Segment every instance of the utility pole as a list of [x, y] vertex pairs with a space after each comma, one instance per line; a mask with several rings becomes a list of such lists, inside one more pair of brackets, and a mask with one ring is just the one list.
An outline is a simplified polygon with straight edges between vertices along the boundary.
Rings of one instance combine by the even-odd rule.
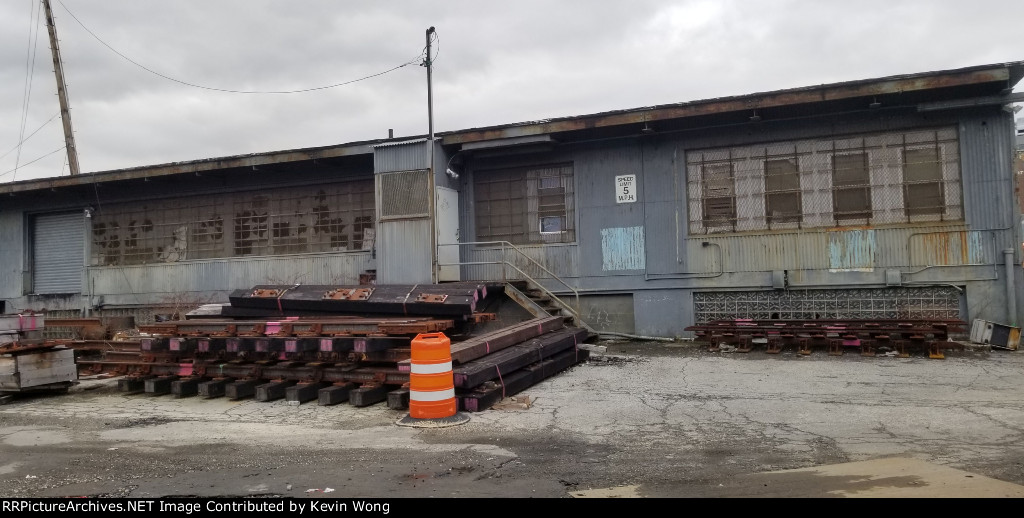
[[438, 256], [437, 235], [438, 229], [436, 215], [436, 203], [435, 186], [436, 178], [434, 172], [435, 150], [433, 123], [432, 88], [432, 71], [431, 38], [436, 29], [432, 26], [427, 29], [425, 34], [426, 42], [426, 56], [423, 63], [427, 70], [428, 138], [427, 144], [429, 149], [428, 157], [429, 171], [429, 190], [427, 194], [429, 200], [431, 229], [431, 282], [436, 284], [438, 277]]
[[79, 167], [77, 154], [71, 122], [69, 106], [62, 69], [57, 34], [49, 0], [41, 0], [44, 6], [58, 90], [58, 94], [69, 165], [71, 175], [79, 175]]
[[427, 69], [427, 83], [428, 105], [428, 122], [429, 140], [432, 147], [434, 138], [432, 107], [432, 72], [431, 49], [431, 37], [435, 30], [433, 26], [426, 30], [426, 57], [424, 61], [424, 65]]

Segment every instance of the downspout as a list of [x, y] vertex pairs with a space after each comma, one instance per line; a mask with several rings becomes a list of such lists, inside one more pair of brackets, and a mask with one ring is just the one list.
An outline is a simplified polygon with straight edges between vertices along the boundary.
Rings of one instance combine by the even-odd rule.
[[93, 230], [92, 219], [93, 209], [87, 206], [83, 211], [83, 231], [84, 235], [83, 244], [83, 253], [84, 257], [82, 274], [83, 288], [85, 295], [84, 300], [80, 309], [80, 314], [84, 317], [91, 317], [91, 310], [93, 303], [93, 292], [91, 274], [90, 268], [91, 264], [91, 252], [92, 244], [91, 239]]
[[1007, 298], [1007, 309], [1008, 317], [1007, 321], [1010, 326], [1017, 327], [1016, 291], [1014, 285], [1014, 250], [1010, 248], [1003, 250], [1005, 266]]

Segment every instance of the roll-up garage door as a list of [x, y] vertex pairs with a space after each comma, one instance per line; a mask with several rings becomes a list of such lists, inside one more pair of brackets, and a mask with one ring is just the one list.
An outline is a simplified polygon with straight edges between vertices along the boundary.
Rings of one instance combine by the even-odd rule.
[[71, 213], [40, 215], [35, 218], [33, 233], [33, 293], [41, 294], [81, 293], [82, 275], [84, 254], [83, 229], [83, 216], [81, 212]]

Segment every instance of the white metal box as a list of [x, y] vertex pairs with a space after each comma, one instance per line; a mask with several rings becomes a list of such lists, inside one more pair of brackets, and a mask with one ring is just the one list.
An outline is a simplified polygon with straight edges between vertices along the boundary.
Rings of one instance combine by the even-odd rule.
[[970, 335], [970, 340], [975, 343], [992, 345], [992, 347], [1011, 350], [1017, 350], [1020, 339], [1020, 328], [979, 319], [975, 319], [972, 324]]

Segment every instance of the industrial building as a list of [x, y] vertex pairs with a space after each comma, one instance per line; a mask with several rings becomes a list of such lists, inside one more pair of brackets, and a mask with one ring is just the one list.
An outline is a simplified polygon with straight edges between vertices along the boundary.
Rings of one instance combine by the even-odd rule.
[[720, 318], [841, 319], [954, 318], [1018, 325], [1024, 311], [1022, 252], [1024, 229], [1016, 187], [1014, 102], [1024, 101], [1013, 89], [1024, 75], [1024, 61], [903, 75], [439, 133], [157, 165], [0, 184], [0, 313], [35, 309], [58, 317], [134, 316], [141, 324], [206, 303], [226, 302], [229, 292], [258, 285], [331, 285], [435, 283], [472, 280], [524, 280], [545, 289], [585, 325], [598, 332], [650, 337], [687, 338], [689, 325]]

